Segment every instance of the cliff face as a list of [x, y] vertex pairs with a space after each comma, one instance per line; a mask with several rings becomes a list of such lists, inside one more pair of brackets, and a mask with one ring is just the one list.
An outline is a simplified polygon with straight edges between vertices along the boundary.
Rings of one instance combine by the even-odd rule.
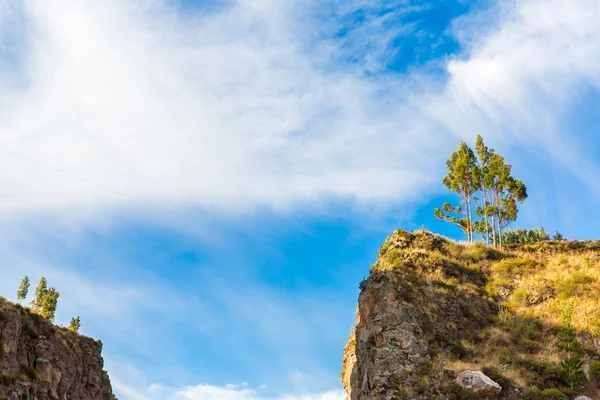
[[357, 311], [357, 319], [344, 350], [342, 381], [349, 400], [450, 399], [479, 398], [456, 383], [456, 375], [465, 370], [481, 371], [503, 387], [501, 393], [489, 398], [534, 399], [546, 388], [558, 388], [568, 394], [577, 393], [600, 399], [595, 380], [590, 377], [575, 389], [568, 389], [561, 377], [559, 365], [561, 354], [556, 345], [563, 308], [574, 302], [572, 321], [580, 336], [584, 365], [600, 359], [600, 263], [596, 257], [600, 250], [599, 242], [551, 242], [514, 247], [502, 252], [480, 245], [461, 245], [431, 234], [396, 231], [385, 242], [367, 280], [362, 282]]
[[14, 399], [43, 400], [48, 399], [71, 400], [115, 400], [108, 375], [103, 369], [103, 360], [101, 356], [102, 344], [98, 341], [71, 332], [64, 328], [60, 328], [27, 309], [0, 298], [0, 399]]

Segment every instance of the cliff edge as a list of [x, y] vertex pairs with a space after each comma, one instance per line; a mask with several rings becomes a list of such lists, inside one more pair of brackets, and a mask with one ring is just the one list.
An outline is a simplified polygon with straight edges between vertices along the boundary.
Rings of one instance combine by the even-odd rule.
[[[356, 321], [344, 350], [341, 379], [349, 400], [452, 399], [502, 398], [511, 399], [544, 399], [546, 394], [563, 395], [565, 399], [585, 394], [592, 399], [600, 399], [599, 382], [590, 372], [589, 364], [600, 361], [600, 242], [550, 241], [524, 245], [515, 245], [501, 251], [479, 244], [460, 244], [427, 232], [410, 233], [399, 229], [387, 238], [367, 279], [361, 282]], [[581, 358], [586, 375], [585, 380], [572, 388], [566, 383], [559, 364], [563, 355], [557, 346], [562, 321], [561, 315], [568, 306], [572, 309], [572, 323], [581, 344]], [[474, 392], [460, 385], [457, 378], [462, 371], [482, 373], [501, 388], [500, 392]]]
[[69, 400], [115, 400], [107, 373], [103, 370], [102, 343], [87, 337], [72, 332], [65, 328], [58, 327], [26, 308], [11, 303], [0, 297], [0, 399], [21, 400], [44, 400], [48, 399]]

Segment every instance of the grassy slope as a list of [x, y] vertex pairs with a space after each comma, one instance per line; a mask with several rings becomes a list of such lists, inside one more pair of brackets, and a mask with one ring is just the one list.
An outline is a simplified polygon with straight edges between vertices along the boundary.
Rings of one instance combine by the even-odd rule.
[[[600, 329], [600, 242], [545, 242], [534, 244], [512, 246], [501, 252], [480, 244], [464, 245], [427, 233], [409, 233], [397, 230], [382, 247], [377, 262], [372, 268], [372, 275], [378, 273], [394, 274], [402, 284], [401, 291], [407, 295], [404, 301], [423, 315], [422, 325], [431, 344], [433, 358], [431, 376], [445, 368], [483, 370], [504, 386], [516, 384], [523, 388], [535, 386], [541, 389], [555, 387], [566, 390], [559, 376], [559, 363], [561, 356], [555, 344], [561, 322], [561, 312], [570, 304], [574, 305], [572, 321], [583, 344], [584, 360], [588, 362], [599, 359]], [[580, 390], [593, 395], [593, 387], [585, 387]]]

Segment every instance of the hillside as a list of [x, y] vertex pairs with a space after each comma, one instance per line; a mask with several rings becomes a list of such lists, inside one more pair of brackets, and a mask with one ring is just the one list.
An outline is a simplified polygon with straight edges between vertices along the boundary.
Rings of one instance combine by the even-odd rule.
[[[409, 233], [399, 229], [387, 238], [371, 271], [370, 276], [361, 283], [356, 322], [344, 351], [342, 382], [350, 400], [383, 399], [388, 400], [411, 399], [471, 399], [480, 397], [456, 383], [457, 374], [466, 370], [480, 371], [501, 386], [502, 390], [488, 398], [525, 399], [559, 399], [584, 394], [593, 399], [600, 399], [599, 383], [589, 365], [600, 358], [600, 242], [549, 241], [525, 245], [513, 245], [501, 252], [480, 244], [459, 244], [428, 232]], [[570, 305], [573, 309], [571, 320], [581, 344], [581, 354], [587, 378], [574, 389], [568, 388], [560, 372], [560, 361], [563, 355], [556, 345], [562, 324], [561, 315]]]
[[101, 342], [72, 332], [64, 328], [57, 327], [47, 320], [23, 307], [11, 303], [0, 297], [0, 399], [37, 400], [55, 399], [64, 400], [115, 400], [107, 373], [103, 371], [102, 346]]

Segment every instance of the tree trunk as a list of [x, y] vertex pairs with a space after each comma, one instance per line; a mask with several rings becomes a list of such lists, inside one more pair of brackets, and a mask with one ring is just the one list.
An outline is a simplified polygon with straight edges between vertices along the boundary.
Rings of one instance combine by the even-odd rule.
[[485, 235], [484, 235], [486, 242], [487, 245], [489, 245], [489, 229], [487, 207], [487, 193], [485, 189], [484, 185], [481, 185], [481, 189], [482, 194], [484, 211], [485, 225]]

